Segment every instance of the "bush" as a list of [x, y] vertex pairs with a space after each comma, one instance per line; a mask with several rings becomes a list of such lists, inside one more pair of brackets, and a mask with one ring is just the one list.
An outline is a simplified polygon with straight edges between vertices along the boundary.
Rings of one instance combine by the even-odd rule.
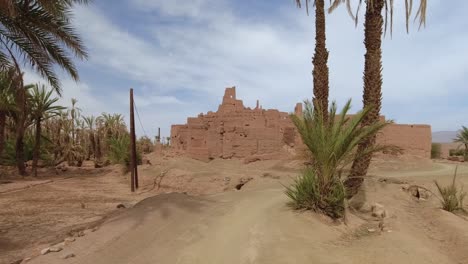
[[[356, 148], [360, 142], [374, 136], [389, 123], [377, 123], [367, 126], [362, 126], [362, 121], [369, 112], [367, 108], [353, 116], [346, 116], [351, 106], [350, 99], [338, 115], [335, 101], [330, 107], [328, 121], [325, 121], [318, 106], [314, 108], [310, 102], [305, 102], [304, 117], [290, 115], [308, 151], [311, 165], [295, 181], [291, 186], [286, 188], [286, 194], [291, 200], [290, 205], [295, 209], [308, 209], [323, 213], [333, 218], [339, 218], [344, 215], [345, 191], [341, 177], [344, 167], [352, 162], [356, 157]], [[364, 151], [365, 155], [391, 148], [379, 146], [374, 146]]]
[[449, 152], [449, 156], [464, 156], [465, 152], [463, 149], [450, 149]]
[[296, 179], [294, 183], [290, 187], [286, 187], [286, 195], [292, 200], [289, 205], [295, 209], [299, 209], [312, 210], [323, 213], [333, 218], [340, 218], [344, 216], [345, 206], [344, 208], [345, 194], [345, 189], [341, 179], [336, 178], [326, 184], [322, 184], [319, 178], [312, 168], [306, 168], [300, 177]]
[[[3, 154], [1, 158], [0, 159], [0, 164], [14, 166], [12, 165], [16, 165], [16, 141], [14, 138], [5, 141], [5, 146]], [[34, 141], [32, 137], [25, 137], [24, 140], [24, 160], [27, 161], [32, 160], [33, 155]]]
[[431, 150], [431, 159], [439, 159], [441, 156], [441, 144], [439, 143], [432, 143]]
[[[127, 134], [119, 137], [114, 137], [110, 138], [108, 142], [109, 146], [109, 150], [108, 157], [112, 164], [119, 164], [124, 165], [127, 171], [129, 170], [130, 166], [130, 157], [131, 159], [130, 150], [130, 136]], [[141, 164], [142, 159], [141, 154], [138, 150], [137, 152], [137, 164]]]
[[143, 153], [147, 154], [153, 152], [154, 148], [154, 145], [150, 138], [146, 136], [144, 136], [139, 139], [138, 138], [137, 144], [137, 148], [143, 152]]
[[440, 185], [437, 181], [434, 181], [439, 193], [441, 197], [441, 204], [443, 209], [447, 211], [452, 212], [459, 210], [464, 211], [463, 203], [467, 193], [463, 191], [463, 187], [458, 188], [455, 183], [456, 181], [457, 168], [456, 167], [451, 185], [444, 187]]

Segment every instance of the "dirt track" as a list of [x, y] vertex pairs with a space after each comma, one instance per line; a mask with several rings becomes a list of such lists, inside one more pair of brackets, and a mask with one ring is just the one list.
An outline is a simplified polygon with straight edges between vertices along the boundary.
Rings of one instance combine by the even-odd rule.
[[[396, 184], [381, 183], [376, 180], [370, 180], [367, 186], [368, 200], [383, 203], [390, 214], [385, 224], [391, 232], [368, 232], [372, 228], [377, 228], [378, 222], [374, 221], [364, 214], [350, 217], [348, 226], [332, 223], [328, 220], [311, 213], [292, 212], [286, 205], [287, 200], [279, 180], [248, 183], [242, 190], [198, 197], [181, 194], [166, 194], [146, 199], [121, 215], [110, 220], [95, 232], [80, 238], [60, 252], [38, 257], [28, 263], [58, 263], [121, 264], [166, 263], [194, 264], [245, 263], [423, 263], [468, 263], [468, 221], [461, 217], [439, 210], [436, 198], [424, 202], [416, 201]], [[453, 172], [454, 165], [438, 164], [432, 169], [407, 172], [381, 172], [384, 177], [399, 177], [430, 188], [431, 181], [435, 176], [443, 182], [448, 182]], [[468, 167], [460, 167], [458, 180], [468, 184]], [[77, 256], [63, 261], [60, 257], [72, 252]]]

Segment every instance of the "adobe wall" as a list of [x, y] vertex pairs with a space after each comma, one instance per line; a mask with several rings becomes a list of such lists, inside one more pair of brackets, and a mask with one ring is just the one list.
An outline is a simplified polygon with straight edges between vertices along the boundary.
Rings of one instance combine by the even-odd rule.
[[408, 155], [426, 158], [430, 158], [432, 138], [431, 125], [420, 125], [398, 124], [392, 124], [384, 128], [382, 132], [378, 134], [377, 140], [379, 144], [386, 145], [394, 145], [399, 147], [403, 149], [403, 154]]
[[[264, 155], [281, 152], [284, 147], [299, 148], [303, 147], [303, 143], [292, 122], [288, 113], [272, 109], [263, 110], [258, 101], [254, 109], [244, 107], [242, 100], [237, 100], [235, 87], [226, 88], [222, 103], [218, 108], [217, 112], [209, 112], [205, 114], [201, 114], [197, 117], [188, 118], [186, 125], [173, 125], [171, 129], [171, 146], [176, 149], [195, 159], [202, 160], [209, 160], [217, 158], [245, 158], [257, 155]], [[378, 137], [378, 143], [393, 144], [404, 149], [405, 154], [430, 158], [431, 140], [431, 128], [427, 125], [404, 125], [394, 124], [386, 128]], [[295, 114], [302, 115], [302, 103], [295, 105]]]

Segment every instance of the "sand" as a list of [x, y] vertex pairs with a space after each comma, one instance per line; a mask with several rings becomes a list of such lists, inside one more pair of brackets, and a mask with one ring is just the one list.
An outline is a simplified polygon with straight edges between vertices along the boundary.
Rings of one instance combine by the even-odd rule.
[[[419, 201], [401, 188], [415, 183], [434, 191], [433, 179], [437, 179], [445, 185], [450, 181], [455, 165], [446, 163], [389, 161], [375, 163], [365, 186], [365, 200], [369, 203], [377, 202], [385, 206], [388, 213], [384, 231], [380, 230], [378, 221], [365, 212], [350, 213], [346, 224], [333, 222], [325, 217], [309, 212], [295, 212], [286, 206], [287, 201], [282, 184], [288, 184], [298, 172], [301, 161], [261, 161], [247, 164], [234, 160], [216, 160], [206, 163], [184, 158], [159, 157], [150, 154], [149, 159], [152, 165], [144, 165], [140, 167], [141, 189], [133, 195], [129, 192], [128, 177], [122, 176], [120, 168], [110, 167], [97, 171], [89, 168], [90, 175], [82, 171], [75, 176], [71, 170], [61, 175], [40, 180], [41, 184], [24, 189], [19, 188], [2, 193], [8, 184], [0, 184], [0, 263], [9, 263], [27, 257], [34, 257], [29, 263], [187, 263], [334, 263], [468, 263], [468, 220], [462, 215], [456, 215], [440, 210], [437, 198], [431, 197], [425, 201]], [[88, 230], [84, 236], [78, 237], [61, 252], [38, 256], [41, 249], [62, 241], [80, 230]], [[468, 185], [468, 166], [460, 164], [458, 181]], [[236, 184], [251, 178], [239, 191], [235, 189]], [[120, 203], [133, 208], [115, 209]], [[71, 253], [76, 257], [63, 260], [64, 256]], [[398, 181], [382, 181], [383, 177]]]

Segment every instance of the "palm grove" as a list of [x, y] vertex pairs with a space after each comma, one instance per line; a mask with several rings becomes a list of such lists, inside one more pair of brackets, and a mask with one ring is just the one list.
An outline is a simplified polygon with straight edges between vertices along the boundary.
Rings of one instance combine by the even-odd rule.
[[[0, 164], [12, 165], [16, 164], [20, 175], [26, 175], [26, 161], [32, 160], [32, 172], [36, 177], [39, 163], [47, 163], [51, 166], [65, 161], [72, 166], [81, 166], [83, 161], [93, 159], [97, 167], [101, 166], [109, 160], [119, 163], [128, 163], [128, 153], [129, 135], [122, 115], [103, 113], [100, 117], [81, 116], [81, 112], [74, 98], [68, 108], [58, 105], [58, 100], [62, 90], [61, 83], [54, 69], [61, 68], [74, 80], [80, 80], [73, 59], [85, 60], [88, 56], [82, 41], [71, 23], [71, 11], [74, 6], [80, 4], [88, 4], [89, 0], [0, 0]], [[47, 81], [47, 86], [42, 84], [25, 84], [23, 80], [24, 67], [30, 67]], [[140, 141], [150, 145], [151, 140], [144, 138]]]

